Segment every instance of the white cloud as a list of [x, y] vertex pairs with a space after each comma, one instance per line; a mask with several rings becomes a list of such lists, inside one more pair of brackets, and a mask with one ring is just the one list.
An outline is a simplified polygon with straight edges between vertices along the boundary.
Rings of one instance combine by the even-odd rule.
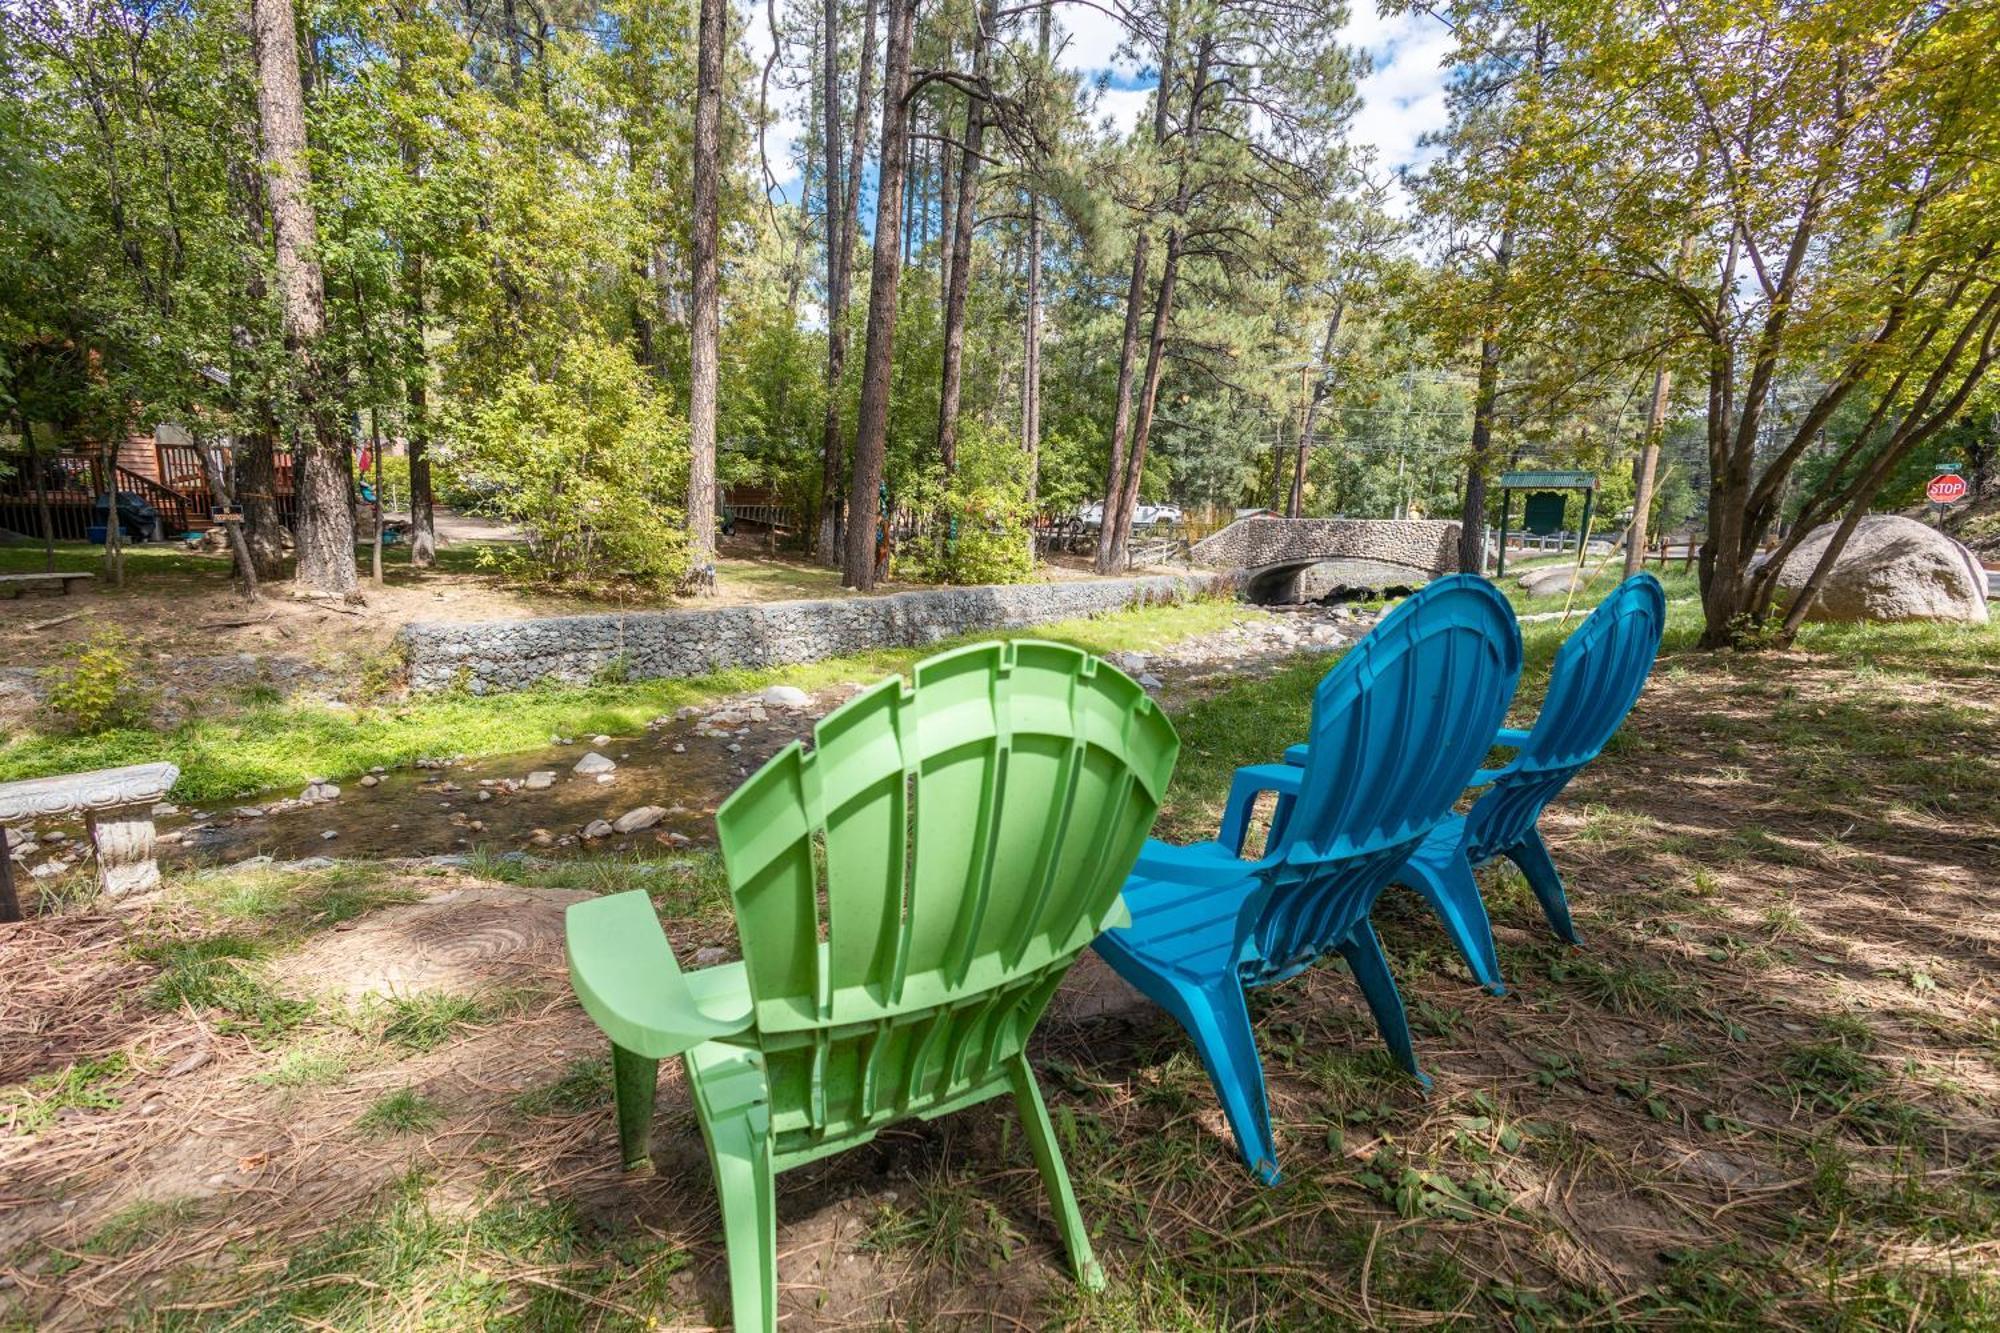
[[1453, 47], [1452, 33], [1439, 21], [1421, 13], [1387, 17], [1359, 13], [1348, 24], [1347, 40], [1369, 52], [1376, 68], [1357, 86], [1363, 104], [1352, 125], [1352, 139], [1375, 149], [1379, 168], [1422, 165], [1435, 151], [1418, 145], [1423, 134], [1444, 128], [1448, 118], [1443, 61]]

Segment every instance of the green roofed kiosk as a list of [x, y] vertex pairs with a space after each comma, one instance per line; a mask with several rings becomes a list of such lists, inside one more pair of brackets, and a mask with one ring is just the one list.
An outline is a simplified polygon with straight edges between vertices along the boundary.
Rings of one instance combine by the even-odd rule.
[[1567, 499], [1558, 492], [1581, 489], [1585, 497], [1579, 541], [1579, 556], [1588, 540], [1598, 479], [1594, 472], [1541, 470], [1508, 472], [1500, 475], [1501, 509], [1498, 560], [1494, 578], [1504, 577], [1513, 491], [1519, 490], [1529, 492], [1523, 513], [1523, 530], [1543, 534], [1559, 530]]

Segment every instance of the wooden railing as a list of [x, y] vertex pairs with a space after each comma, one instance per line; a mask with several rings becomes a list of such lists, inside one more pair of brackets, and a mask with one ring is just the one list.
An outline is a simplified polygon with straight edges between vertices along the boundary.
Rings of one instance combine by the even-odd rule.
[[[159, 445], [161, 482], [121, 465], [113, 465], [119, 491], [140, 497], [160, 513], [163, 531], [170, 536], [208, 528], [212, 499], [198, 450], [192, 445]], [[52, 529], [58, 541], [85, 541], [96, 522], [96, 501], [106, 490], [102, 458], [92, 453], [58, 452], [37, 454], [32, 463], [40, 471]], [[31, 537], [39, 537], [42, 531], [34, 476], [27, 454], [0, 456], [0, 527]], [[276, 503], [281, 521], [290, 526], [296, 513], [290, 453], [279, 453], [274, 460]]]

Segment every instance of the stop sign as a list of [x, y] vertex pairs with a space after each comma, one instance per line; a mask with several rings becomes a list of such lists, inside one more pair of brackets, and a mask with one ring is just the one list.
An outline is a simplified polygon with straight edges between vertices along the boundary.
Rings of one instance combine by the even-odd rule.
[[1929, 500], [1940, 505], [1953, 503], [1965, 498], [1969, 486], [1963, 477], [1952, 474], [1940, 474], [1932, 479], [1927, 486], [1926, 493]]

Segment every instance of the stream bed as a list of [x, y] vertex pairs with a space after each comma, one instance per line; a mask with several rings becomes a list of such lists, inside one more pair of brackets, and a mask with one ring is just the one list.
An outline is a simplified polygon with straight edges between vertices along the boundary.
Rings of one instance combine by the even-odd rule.
[[[476, 759], [448, 759], [229, 802], [157, 809], [160, 860], [166, 867], [234, 864], [261, 857], [282, 863], [323, 858], [376, 861], [468, 855], [476, 849], [551, 857], [656, 852], [662, 848], [714, 845], [714, 808], [751, 772], [793, 740], [809, 740], [815, 720], [866, 687], [855, 681], [810, 694], [785, 686], [683, 710], [635, 735], [556, 738], [540, 751]], [[1111, 653], [1108, 658], [1170, 704], [1274, 669], [1300, 652], [1336, 652], [1363, 633], [1374, 617], [1346, 606], [1250, 609], [1229, 629], [1190, 638], [1157, 653]], [[43, 878], [66, 872], [89, 854], [80, 824], [49, 821], [36, 829], [12, 829], [30, 876]]]

